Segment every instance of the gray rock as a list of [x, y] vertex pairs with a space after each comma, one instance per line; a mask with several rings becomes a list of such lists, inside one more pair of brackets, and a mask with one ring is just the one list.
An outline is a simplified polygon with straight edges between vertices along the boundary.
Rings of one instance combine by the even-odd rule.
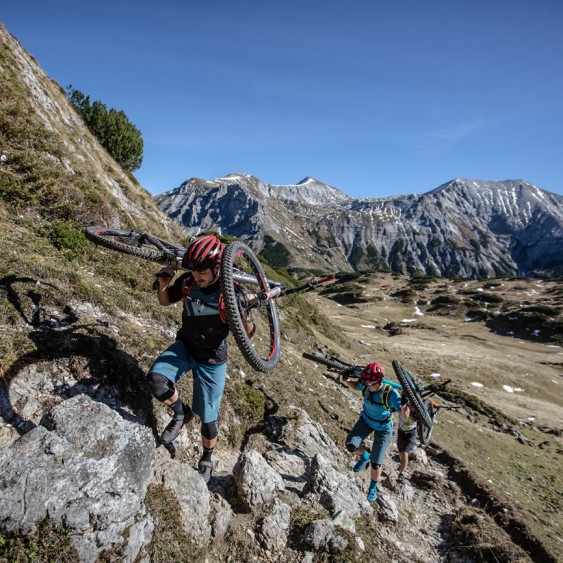
[[425, 450], [417, 446], [415, 446], [409, 457], [414, 461], [418, 462], [420, 464], [425, 466], [429, 463], [427, 455]]
[[274, 446], [263, 454], [268, 463], [283, 477], [285, 481], [294, 484], [299, 483], [304, 484], [307, 480], [307, 476], [309, 459], [300, 452], [287, 447]]
[[218, 495], [213, 495], [211, 498], [211, 506], [213, 515], [212, 518], [212, 535], [214, 539], [221, 539], [225, 534], [234, 515], [232, 509], [225, 499]]
[[259, 534], [259, 539], [266, 549], [274, 553], [278, 553], [285, 548], [290, 524], [291, 510], [290, 506], [282, 502], [278, 499], [274, 499], [274, 505], [270, 513], [263, 519]]
[[349, 516], [349, 515], [342, 511], [340, 511], [333, 516], [332, 520], [335, 525], [354, 533], [356, 532], [355, 520]]
[[211, 518], [211, 508], [210, 493], [206, 483], [200, 474], [193, 468], [170, 457], [164, 448], [159, 448], [153, 464], [152, 482], [161, 484], [168, 488], [178, 500], [178, 505], [180, 510], [183, 529], [188, 539], [196, 545], [203, 546], [208, 543], [212, 533]]
[[326, 433], [320, 424], [310, 418], [308, 414], [303, 410], [296, 407], [292, 407], [298, 419], [294, 424], [294, 429], [284, 442], [291, 448], [301, 452], [307, 457], [312, 459], [315, 455], [320, 454], [333, 465], [340, 465], [343, 455], [332, 439]]
[[316, 455], [312, 462], [308, 480], [304, 489], [305, 494], [314, 498], [333, 515], [340, 513], [354, 519], [362, 514], [370, 514], [374, 511], [365, 497], [365, 493], [361, 491], [357, 485], [350, 480], [349, 476], [343, 474], [334, 469], [327, 459], [320, 455]]
[[343, 551], [347, 546], [347, 540], [338, 534], [334, 523], [329, 519], [320, 519], [314, 521], [305, 528], [303, 539], [305, 544], [317, 550], [332, 553]]
[[378, 494], [377, 502], [379, 507], [378, 514], [379, 521], [392, 523], [397, 524], [399, 520], [399, 512], [397, 506], [395, 502], [390, 495], [380, 490]]
[[271, 467], [260, 453], [256, 451], [245, 451], [239, 457], [233, 471], [237, 493], [243, 507], [250, 513], [254, 508], [269, 502], [273, 499], [277, 491], [283, 491], [285, 487], [282, 477]]
[[48, 417], [49, 430], [43, 426], [38, 426], [12, 443], [0, 449], [0, 520], [8, 531], [31, 531], [46, 515], [56, 523], [68, 525], [73, 532], [73, 541], [81, 561], [94, 561], [103, 550], [124, 549], [132, 560], [152, 536], [152, 523], [144, 511], [143, 501], [147, 490], [150, 468], [154, 452], [154, 440], [148, 428], [127, 421], [105, 405], [92, 401], [88, 396], [80, 395], [65, 401], [53, 408]]

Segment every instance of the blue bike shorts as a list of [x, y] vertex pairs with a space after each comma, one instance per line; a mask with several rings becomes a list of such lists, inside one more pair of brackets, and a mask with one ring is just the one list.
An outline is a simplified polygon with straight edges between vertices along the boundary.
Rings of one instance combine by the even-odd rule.
[[374, 436], [373, 444], [370, 458], [372, 463], [382, 465], [385, 453], [393, 434], [393, 423], [389, 427], [381, 430], [375, 430], [369, 426], [361, 415], [346, 439], [346, 444], [353, 444], [358, 449], [366, 438], [373, 432]]
[[159, 373], [175, 383], [191, 369], [193, 376], [193, 400], [192, 409], [200, 418], [202, 423], [212, 422], [217, 420], [226, 379], [227, 369], [226, 364], [216, 365], [209, 365], [200, 363], [193, 359], [182, 342], [177, 340], [161, 353], [150, 368], [149, 373]]

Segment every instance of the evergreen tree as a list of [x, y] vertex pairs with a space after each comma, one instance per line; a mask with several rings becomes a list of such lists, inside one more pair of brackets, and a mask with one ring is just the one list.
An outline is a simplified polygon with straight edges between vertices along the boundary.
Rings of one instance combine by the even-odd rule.
[[129, 120], [124, 112], [109, 108], [99, 100], [90, 103], [90, 97], [70, 86], [67, 89], [68, 98], [76, 111], [80, 114], [88, 128], [97, 138], [102, 145], [123, 168], [132, 172], [141, 166], [144, 146], [141, 132]]

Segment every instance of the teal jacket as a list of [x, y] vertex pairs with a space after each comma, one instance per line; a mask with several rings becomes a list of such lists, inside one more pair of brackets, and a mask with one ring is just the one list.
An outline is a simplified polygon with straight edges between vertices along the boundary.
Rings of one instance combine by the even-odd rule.
[[400, 411], [401, 407], [401, 397], [398, 391], [392, 385], [389, 392], [386, 406], [383, 400], [383, 392], [386, 386], [385, 380], [380, 389], [375, 393], [371, 393], [363, 383], [358, 382], [356, 386], [364, 395], [364, 407], [361, 416], [368, 425], [375, 430], [384, 430], [393, 426], [392, 413]]

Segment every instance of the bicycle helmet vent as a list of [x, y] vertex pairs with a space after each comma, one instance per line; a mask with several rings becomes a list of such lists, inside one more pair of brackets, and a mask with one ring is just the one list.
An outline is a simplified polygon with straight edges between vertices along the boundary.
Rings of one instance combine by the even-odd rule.
[[384, 368], [376, 363], [371, 363], [365, 366], [360, 376], [360, 379], [362, 382], [371, 383], [369, 384], [381, 382], [384, 376]]
[[216, 236], [212, 235], [207, 235], [199, 238], [192, 242], [187, 248], [182, 260], [182, 267], [189, 270], [197, 270], [209, 268], [213, 268], [220, 260], [222, 252], [222, 244]]

